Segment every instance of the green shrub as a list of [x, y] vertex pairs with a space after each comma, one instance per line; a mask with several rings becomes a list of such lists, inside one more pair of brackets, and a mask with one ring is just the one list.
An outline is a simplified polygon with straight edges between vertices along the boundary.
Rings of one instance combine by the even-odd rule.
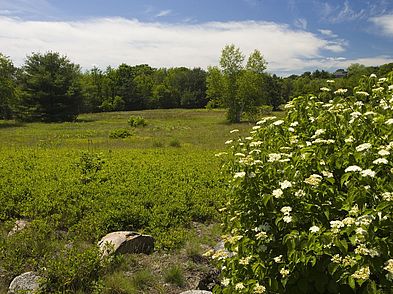
[[131, 127], [146, 126], [147, 124], [146, 120], [143, 117], [139, 116], [130, 116], [127, 122]]
[[115, 129], [110, 132], [109, 137], [115, 139], [122, 138], [126, 138], [131, 136], [132, 134], [129, 130], [125, 129]]
[[244, 114], [246, 119], [249, 121], [255, 122], [265, 116], [271, 114], [273, 110], [273, 106], [269, 105], [262, 105], [257, 107], [256, 107], [251, 111], [248, 112]]
[[82, 183], [87, 183], [93, 180], [98, 178], [98, 176], [103, 169], [104, 166], [106, 161], [104, 158], [102, 153], [86, 152], [82, 152], [80, 158], [79, 162], [76, 164], [79, 169], [81, 173], [81, 179]]
[[179, 140], [175, 138], [176, 139], [172, 139], [169, 143], [169, 146], [178, 148], [181, 147], [181, 144]]
[[82, 291], [86, 293], [91, 293], [95, 288], [100, 276], [110, 259], [103, 259], [98, 248], [94, 246], [87, 248], [79, 248], [73, 246], [69, 249], [64, 249], [53, 257], [48, 259], [41, 273], [45, 278], [43, 285], [44, 293], [75, 293], [78, 291]]
[[124, 274], [125, 273], [117, 272], [105, 277], [104, 281], [104, 285], [103, 289], [101, 293], [106, 294], [110, 294], [114, 293], [121, 294], [133, 294], [138, 292], [138, 291], [134, 284], [133, 280], [129, 277], [124, 275]]
[[149, 289], [149, 288], [153, 288], [157, 283], [156, 277], [149, 271], [147, 270], [142, 270], [133, 274], [131, 278], [132, 283], [136, 289], [145, 293], [149, 293], [145, 291]]
[[161, 148], [164, 147], [164, 143], [161, 141], [154, 141], [153, 143], [153, 147], [157, 148]]
[[55, 233], [52, 226], [41, 220], [38, 220], [31, 222], [29, 226], [11, 236], [7, 237], [0, 241], [0, 261], [1, 269], [5, 271], [4, 273], [8, 279], [27, 271], [34, 271], [36, 270], [45, 264], [46, 260], [59, 247], [59, 242], [55, 240]]
[[334, 82], [323, 88], [318, 96], [308, 95], [296, 98], [286, 106], [288, 112], [285, 119], [279, 121], [276, 117], [265, 118], [258, 122], [247, 138], [234, 141], [231, 154], [225, 163], [232, 177], [230, 182], [232, 193], [226, 208], [225, 231], [226, 229], [225, 246], [232, 254], [222, 250], [214, 253], [213, 257], [223, 269], [222, 288], [216, 287], [216, 293], [387, 293], [393, 288], [393, 218], [393, 131], [393, 77], [378, 79], [374, 74], [360, 82], [349, 97], [346, 89], [334, 89]]
[[185, 280], [182, 268], [181, 267], [177, 265], [172, 265], [174, 266], [169, 267], [167, 271], [165, 272], [164, 277], [165, 282], [173, 284], [179, 287], [183, 287], [185, 284]]

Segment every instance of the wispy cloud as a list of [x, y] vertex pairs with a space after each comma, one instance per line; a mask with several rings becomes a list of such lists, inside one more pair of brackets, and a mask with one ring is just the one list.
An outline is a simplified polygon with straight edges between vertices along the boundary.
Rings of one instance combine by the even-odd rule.
[[170, 15], [172, 12], [173, 11], [169, 9], [167, 10], [163, 10], [156, 14], [155, 16], [158, 17], [162, 17]]
[[337, 38], [338, 36], [338, 35], [333, 33], [333, 31], [326, 29], [319, 29], [318, 31], [323, 35], [327, 37], [333, 38]]
[[302, 18], [297, 18], [299, 19], [296, 19], [294, 23], [296, 27], [300, 28], [301, 29], [306, 30], [307, 28], [308, 23], [306, 19]]
[[[356, 5], [354, 5], [355, 0], [353, 2], [346, 0], [340, 3], [340, 1], [336, 4], [332, 4], [331, 2], [323, 0], [313, 0], [314, 7], [320, 15], [322, 20], [326, 22], [335, 24], [339, 23], [350, 22], [358, 20], [366, 20], [371, 17], [379, 16], [387, 13], [388, 10], [391, 5], [391, 0], [356, 0]], [[364, 8], [354, 8], [356, 7], [362, 7]]]
[[338, 23], [354, 21], [355, 20], [364, 18], [368, 15], [364, 9], [358, 10], [353, 9], [348, 0], [345, 0], [343, 4], [333, 5], [324, 1], [315, 1], [318, 10], [323, 20], [332, 23]]
[[372, 22], [380, 28], [382, 34], [392, 37], [393, 37], [393, 14], [389, 14], [385, 15], [376, 17], [370, 18], [371, 23]]
[[30, 17], [40, 16], [44, 16], [48, 14], [48, 12], [52, 12], [56, 9], [46, 0], [35, 0], [31, 1], [27, 0], [0, 0], [0, 15], [26, 16]]
[[172, 24], [143, 22], [118, 18], [93, 19], [74, 22], [56, 21], [28, 21], [2, 16], [0, 20], [0, 42], [3, 53], [10, 56], [17, 65], [21, 65], [26, 55], [32, 52], [45, 52], [49, 50], [56, 51], [67, 55], [73, 62], [81, 64], [85, 68], [91, 68], [94, 63], [103, 69], [108, 65], [116, 66], [121, 63], [136, 64], [147, 63], [155, 67], [170, 67], [174, 66], [205, 67], [217, 64], [221, 50], [227, 43], [232, 43], [241, 48], [245, 54], [249, 54], [255, 49], [259, 49], [267, 59], [269, 71], [280, 73], [301, 72], [307, 67], [331, 66], [331, 62], [325, 62], [323, 56], [345, 51], [345, 42], [327, 39], [322, 36], [305, 31], [293, 30], [289, 25], [270, 22], [247, 21], [239, 22], [214, 22], [194, 24]]

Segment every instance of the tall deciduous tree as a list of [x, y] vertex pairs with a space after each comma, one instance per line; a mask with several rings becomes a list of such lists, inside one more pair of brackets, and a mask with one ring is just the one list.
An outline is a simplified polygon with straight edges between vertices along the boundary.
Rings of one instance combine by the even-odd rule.
[[49, 52], [45, 54], [35, 53], [27, 57], [25, 64], [22, 69], [22, 78], [21, 83], [23, 92], [22, 92], [18, 116], [23, 120], [57, 121], [71, 121], [75, 119], [79, 112], [79, 108], [82, 98], [80, 83], [80, 67], [72, 62], [66, 57], [54, 52]]
[[240, 122], [242, 113], [245, 112], [252, 112], [258, 104], [261, 104], [263, 81], [263, 72], [266, 68], [266, 62], [260, 52], [256, 50], [252, 53], [248, 59], [246, 66], [243, 65], [245, 57], [240, 50], [233, 45], [226, 45], [221, 53], [220, 63], [220, 67], [211, 67], [208, 69], [207, 84], [207, 96], [211, 99], [220, 101], [220, 104], [228, 108], [227, 118], [231, 122]]
[[0, 119], [10, 119], [13, 114], [13, 107], [15, 104], [16, 95], [17, 91], [16, 80], [16, 69], [13, 65], [12, 61], [7, 57], [0, 53]]

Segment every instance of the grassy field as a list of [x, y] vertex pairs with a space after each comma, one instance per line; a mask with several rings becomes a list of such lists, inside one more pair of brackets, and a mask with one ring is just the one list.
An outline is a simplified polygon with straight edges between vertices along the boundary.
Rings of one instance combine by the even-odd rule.
[[[105, 150], [142, 148], [146, 149], [169, 146], [171, 142], [178, 141], [182, 147], [188, 148], [193, 147], [208, 150], [218, 150], [223, 148], [223, 142], [231, 137], [229, 131], [236, 127], [241, 130], [249, 128], [249, 123], [233, 124], [228, 124], [225, 119], [225, 112], [221, 110], [193, 110], [172, 109], [168, 110], [149, 110], [143, 111], [85, 114], [79, 116], [77, 122], [67, 123], [52, 123], [48, 124], [36, 123], [23, 124], [12, 121], [0, 121], [0, 136], [1, 140], [0, 147], [13, 147], [17, 148], [24, 147], [53, 148], [92, 149]], [[142, 116], [148, 121], [148, 126], [134, 129], [128, 127], [127, 120], [131, 115]], [[117, 129], [126, 129], [132, 130], [132, 136], [124, 140], [114, 140], [109, 138], [110, 132]]]
[[[225, 148], [224, 142], [234, 136], [228, 132], [236, 127], [242, 134], [251, 127], [249, 123], [231, 124], [226, 123], [225, 112], [214, 110], [182, 110], [176, 109], [110, 113], [86, 114], [80, 116], [76, 122], [44, 124], [40, 123], [22, 124], [12, 121], [0, 121], [0, 230], [0, 271], [3, 291], [14, 276], [29, 270], [34, 270], [50, 277], [46, 282], [47, 292], [75, 292], [88, 293], [94, 291], [105, 293], [179, 293], [183, 289], [195, 287], [197, 273], [208, 269], [206, 264], [195, 263], [191, 257], [200, 254], [215, 242], [220, 231], [216, 224], [219, 218], [218, 210], [225, 200], [226, 186], [224, 176], [220, 174], [220, 160], [213, 155]], [[151, 257], [140, 257], [136, 263], [134, 257], [123, 257], [122, 261], [108, 267], [101, 268], [94, 245], [104, 234], [116, 230], [133, 230], [150, 234], [156, 239], [157, 252]], [[10, 237], [6, 236], [16, 219], [27, 219], [32, 223], [27, 229]], [[131, 115], [144, 117], [147, 123], [145, 127], [131, 128], [126, 122]], [[109, 134], [119, 130], [126, 130], [132, 135], [126, 138], [111, 138]], [[168, 263], [165, 254], [170, 254], [172, 263]], [[171, 274], [160, 268], [173, 268]], [[82, 267], [77, 262], [89, 264]], [[172, 280], [168, 275], [178, 276]], [[163, 261], [157, 266], [157, 260]]]

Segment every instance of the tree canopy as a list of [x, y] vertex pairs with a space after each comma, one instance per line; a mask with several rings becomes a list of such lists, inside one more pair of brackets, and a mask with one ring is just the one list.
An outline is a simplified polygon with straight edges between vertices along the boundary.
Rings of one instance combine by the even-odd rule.
[[207, 86], [207, 94], [210, 99], [218, 100], [220, 104], [228, 108], [227, 117], [230, 122], [240, 122], [242, 113], [245, 112], [253, 112], [256, 106], [261, 103], [263, 80], [263, 73], [266, 68], [266, 62], [260, 52], [256, 49], [249, 57], [246, 66], [244, 64], [245, 57], [240, 50], [232, 44], [224, 47], [222, 51], [219, 63], [221, 67], [210, 67], [208, 71]]
[[64, 56], [60, 56], [59, 53], [49, 52], [45, 54], [35, 53], [27, 57], [25, 65], [22, 67], [21, 80], [21, 85], [22, 91], [20, 99], [18, 117], [24, 120], [35, 120], [51, 122], [52, 121], [71, 121], [75, 119], [79, 112], [79, 106], [82, 101], [82, 95], [79, 81], [80, 75], [80, 67], [70, 62], [68, 58]]
[[17, 69], [8, 57], [0, 53], [0, 119], [18, 118], [23, 120], [56, 121], [67, 121], [75, 119], [79, 112], [122, 111], [162, 108], [183, 108], [224, 107], [228, 109], [228, 119], [233, 122], [239, 122], [242, 117], [251, 120], [258, 119], [264, 111], [279, 110], [282, 104], [307, 93], [318, 93], [328, 79], [333, 79], [338, 87], [345, 88], [350, 92], [360, 78], [369, 76], [373, 73], [378, 76], [385, 76], [393, 70], [393, 63], [376, 66], [366, 66], [359, 64], [352, 64], [346, 69], [339, 69], [332, 73], [323, 70], [307, 71], [300, 75], [293, 75], [284, 78], [266, 72], [267, 63], [260, 51], [254, 50], [247, 59], [239, 49], [233, 45], [227, 45], [223, 49], [217, 66], [211, 66], [207, 69], [179, 67], [167, 68], [154, 68], [146, 64], [130, 65], [123, 63], [116, 67], [109, 66], [105, 69], [94, 67], [81, 73], [80, 66], [71, 62], [68, 58], [55, 52], [49, 52], [44, 54], [34, 53], [26, 58], [25, 64]]
[[13, 109], [12, 109], [15, 104], [15, 100], [17, 96], [16, 91], [17, 91], [16, 78], [16, 74], [17, 70], [14, 66], [11, 60], [7, 57], [0, 53], [0, 119], [8, 119], [12, 117]]

